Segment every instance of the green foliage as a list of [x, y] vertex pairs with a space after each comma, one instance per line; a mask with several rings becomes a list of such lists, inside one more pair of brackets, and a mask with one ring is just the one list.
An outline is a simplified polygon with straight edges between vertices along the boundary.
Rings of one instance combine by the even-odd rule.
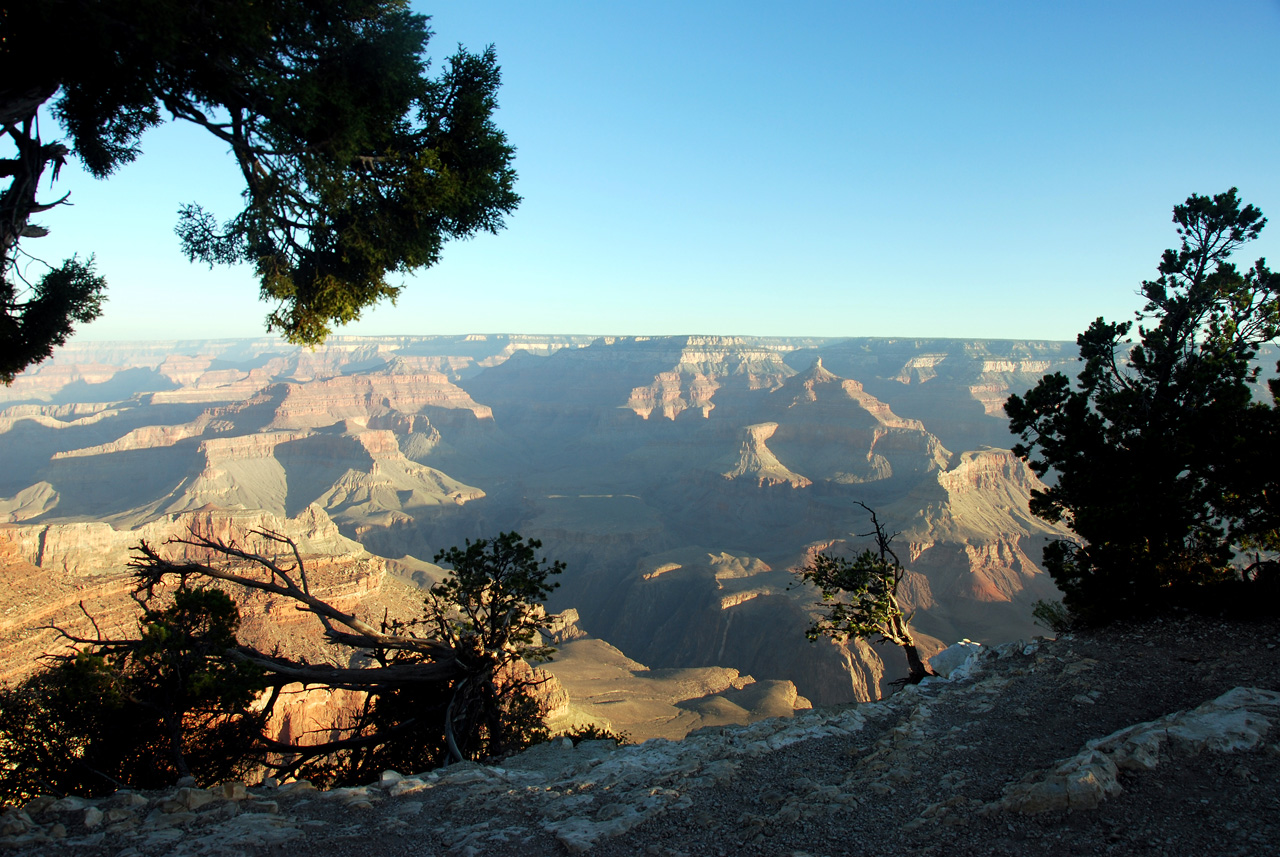
[[1033, 494], [1031, 510], [1046, 520], [1066, 523], [1080, 539], [1053, 543], [1045, 550], [1045, 562], [1072, 613], [1087, 621], [1103, 621], [1152, 609], [1204, 586], [1255, 573], [1241, 568], [1236, 550], [1247, 545], [1275, 546], [1277, 525], [1277, 411], [1272, 405], [1253, 401], [1259, 370], [1253, 363], [1261, 345], [1280, 334], [1280, 280], [1261, 259], [1243, 273], [1228, 260], [1234, 251], [1257, 236], [1266, 221], [1256, 208], [1241, 203], [1234, 188], [1211, 198], [1194, 195], [1173, 210], [1181, 247], [1164, 251], [1156, 279], [1141, 284], [1147, 302], [1138, 317], [1137, 343], [1128, 338], [1134, 324], [1096, 320], [1077, 340], [1084, 365], [1074, 388], [1061, 372], [1046, 376], [1024, 396], [1011, 396], [1006, 405], [1013, 432], [1021, 437], [1014, 449], [1050, 486]]
[[[358, 318], [363, 308], [400, 293], [389, 278], [435, 264], [445, 241], [498, 230], [515, 206], [513, 149], [492, 121], [500, 75], [492, 48], [476, 54], [459, 49], [436, 78], [428, 75], [424, 52], [430, 36], [425, 17], [410, 12], [406, 0], [263, 0], [249, 4], [238, 0], [42, 0], [5, 6], [0, 56], [7, 77], [0, 98], [0, 128], [16, 152], [0, 162], [11, 183], [0, 199], [0, 274], [12, 283], [20, 240], [46, 234], [28, 219], [62, 202], [38, 203], [35, 190], [46, 167], [56, 176], [69, 151], [62, 143], [42, 143], [36, 113], [46, 101], [87, 170], [101, 179], [138, 157], [142, 132], [171, 118], [194, 123], [227, 145], [244, 181], [244, 209], [223, 222], [194, 203], [181, 207], [177, 231], [186, 256], [212, 265], [246, 263], [256, 268], [262, 297], [276, 305], [267, 322], [294, 343], [321, 343], [332, 327]], [[71, 298], [54, 332], [97, 307]], [[33, 322], [25, 340], [28, 363], [41, 359], [43, 343]], [[0, 308], [9, 323], [38, 308], [9, 302]], [[50, 49], [47, 37], [56, 31], [58, 50]]]
[[865, 535], [876, 538], [876, 550], [865, 549], [852, 559], [816, 552], [811, 554], [806, 565], [795, 571], [802, 581], [813, 584], [819, 589], [825, 610], [805, 632], [811, 642], [825, 635], [842, 642], [851, 637], [890, 642], [903, 648], [909, 667], [908, 682], [917, 682], [930, 673], [918, 653], [909, 626], [909, 617], [903, 613], [897, 599], [898, 588], [906, 572], [890, 545], [896, 534], [887, 534], [871, 507], [858, 503], [871, 515], [873, 530]]
[[463, 658], [508, 657], [510, 653], [519, 653], [524, 660], [534, 663], [547, 660], [552, 649], [533, 645], [537, 629], [544, 620], [541, 605], [559, 583], [549, 581], [550, 577], [561, 573], [565, 566], [559, 560], [548, 566], [548, 561], [535, 556], [542, 543], [536, 540], [523, 541], [518, 533], [501, 533], [494, 539], [467, 540], [465, 548], [453, 547], [435, 554], [434, 562], [448, 564], [454, 573], [430, 588], [427, 601], [427, 619], [436, 625], [442, 638], [450, 642]]
[[[537, 628], [547, 620], [540, 603], [558, 585], [547, 579], [565, 566], [536, 557], [540, 543], [509, 532], [439, 554], [455, 571], [427, 595], [424, 617], [405, 622], [387, 619], [377, 628], [313, 596], [297, 545], [284, 536], [260, 530], [255, 534], [288, 547], [293, 565], [198, 536], [173, 541], [219, 555], [229, 563], [170, 563], [144, 542], [132, 564], [145, 607], [136, 640], [68, 639], [80, 648], [15, 688], [0, 690], [0, 799], [19, 801], [37, 794], [101, 794], [119, 787], [160, 788], [189, 773], [205, 783], [237, 778], [264, 764], [282, 774], [305, 776], [323, 784], [363, 784], [387, 769], [426, 770], [465, 758], [480, 760], [503, 757], [547, 738], [543, 707], [534, 691], [542, 680], [528, 662], [548, 660], [553, 650], [538, 643]], [[214, 580], [291, 599], [319, 619], [330, 642], [360, 651], [362, 665], [344, 668], [328, 663], [314, 665], [259, 651], [237, 641], [239, 611], [224, 591], [192, 586], [199, 580]], [[339, 738], [306, 745], [281, 743], [265, 733], [280, 687], [293, 683], [355, 691], [362, 707], [337, 724]], [[177, 579], [171, 605], [160, 610], [149, 605], [155, 590]]]
[[896, 600], [896, 568], [870, 549], [861, 552], [853, 560], [816, 552], [800, 571], [801, 578], [819, 588], [827, 612], [806, 629], [806, 637], [812, 641], [826, 635], [842, 641], [851, 637], [873, 638], [879, 636], [893, 641], [892, 617], [901, 613]]
[[[562, 572], [565, 564], [536, 557], [542, 542], [532, 539], [526, 543], [517, 532], [509, 532], [438, 552], [433, 561], [451, 566], [454, 572], [428, 591], [425, 618], [452, 647], [468, 676], [459, 685], [447, 723], [456, 740], [455, 753], [471, 758], [508, 755], [547, 737], [541, 725], [542, 714], [529, 692], [535, 680], [517, 675], [517, 663], [539, 663], [550, 659], [553, 649], [539, 644], [537, 628], [546, 621], [542, 603], [559, 584], [548, 579]], [[467, 726], [464, 732], [455, 731], [459, 721]]]
[[73, 323], [86, 323], [100, 316], [106, 283], [104, 278], [94, 275], [94, 258], [82, 263], [73, 257], [57, 268], [47, 272], [29, 289], [19, 289], [16, 279], [0, 278], [0, 382], [7, 385], [27, 366], [51, 357], [54, 347], [64, 344], [73, 331]]
[[289, 599], [319, 620], [328, 641], [359, 654], [348, 668], [296, 661], [225, 639], [221, 641], [230, 663], [250, 663], [263, 670], [263, 685], [277, 688], [294, 681], [310, 687], [353, 690], [360, 708], [335, 724], [339, 737], [306, 745], [283, 743], [263, 734], [257, 744], [273, 753], [267, 763], [283, 775], [300, 775], [322, 784], [366, 783], [385, 769], [426, 770], [464, 758], [480, 760], [506, 756], [546, 737], [542, 706], [534, 690], [543, 680], [528, 663], [549, 659], [552, 650], [539, 644], [537, 628], [547, 620], [541, 603], [557, 584], [547, 579], [564, 568], [536, 556], [540, 543], [511, 532], [439, 553], [435, 559], [453, 565], [455, 571], [427, 593], [423, 616], [405, 621], [385, 618], [379, 627], [338, 609], [312, 594], [299, 547], [284, 535], [257, 529], [254, 535], [285, 548], [286, 561], [196, 535], [169, 540], [226, 561], [172, 563], [144, 542], [132, 564], [140, 590], [149, 592], [172, 581], [213, 580]]
[[[532, 692], [540, 681], [528, 664], [548, 660], [553, 650], [536, 644], [537, 629], [546, 619], [540, 604], [557, 585], [547, 578], [562, 571], [564, 564], [537, 558], [538, 540], [523, 541], [517, 533], [502, 533], [494, 539], [484, 539], [437, 553], [435, 560], [453, 566], [453, 574], [433, 586], [427, 594], [423, 618], [409, 622], [389, 621], [380, 630], [392, 642], [423, 628], [448, 647], [452, 668], [438, 679], [380, 686], [371, 682], [362, 709], [341, 726], [344, 737], [333, 746], [319, 745], [289, 761], [288, 772], [325, 784], [357, 784], [376, 778], [382, 770], [427, 770], [461, 759], [483, 760], [504, 757], [547, 739], [543, 707]], [[380, 668], [403, 668], [435, 662], [439, 655], [418, 649], [374, 644], [367, 655]]]
[[107, 794], [120, 787], [160, 788], [189, 773], [205, 783], [243, 776], [263, 758], [256, 741], [266, 715], [250, 710], [264, 683], [261, 669], [223, 657], [228, 647], [233, 645], [240, 615], [233, 601], [221, 591], [182, 588], [175, 592], [171, 607], [145, 610], [138, 639], [125, 641], [79, 641], [82, 647], [13, 688], [0, 690], [0, 799], [15, 803], [39, 794]]

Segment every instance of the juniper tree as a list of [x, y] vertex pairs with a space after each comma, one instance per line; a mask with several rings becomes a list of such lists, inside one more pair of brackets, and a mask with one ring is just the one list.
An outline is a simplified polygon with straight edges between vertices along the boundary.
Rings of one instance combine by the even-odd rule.
[[394, 299], [401, 289], [391, 278], [436, 263], [446, 240], [499, 229], [516, 204], [512, 148], [492, 120], [500, 76], [492, 47], [477, 54], [460, 48], [433, 78], [424, 55], [430, 34], [425, 17], [410, 12], [407, 0], [200, 0], [41, 0], [0, 7], [0, 138], [10, 150], [0, 152], [0, 176], [9, 178], [0, 204], [0, 382], [45, 357], [79, 324], [99, 315], [106, 281], [74, 258], [29, 281], [23, 242], [49, 233], [31, 219], [67, 201], [66, 195], [39, 199], [39, 183], [47, 176], [53, 184], [72, 155], [100, 180], [140, 156], [144, 131], [169, 120], [191, 122], [227, 146], [243, 181], [244, 209], [222, 220], [195, 202], [181, 207], [177, 228], [182, 250], [192, 260], [212, 264], [248, 263], [256, 272], [262, 298], [275, 305], [266, 322], [293, 342], [314, 344], [379, 300]]
[[1044, 562], [1074, 613], [1087, 620], [1102, 620], [1151, 609], [1172, 598], [1195, 599], [1187, 593], [1204, 584], [1259, 576], [1272, 566], [1260, 553], [1242, 561], [1241, 548], [1276, 548], [1280, 503], [1276, 383], [1260, 401], [1259, 348], [1280, 334], [1280, 279], [1261, 258], [1243, 272], [1229, 260], [1234, 252], [1258, 235], [1267, 221], [1256, 207], [1242, 204], [1235, 188], [1212, 197], [1193, 195], [1173, 210], [1180, 248], [1164, 250], [1156, 279], [1142, 282], [1145, 305], [1134, 323], [1097, 320], [1077, 338], [1083, 367], [1074, 385], [1063, 373], [1048, 374], [1027, 394], [1010, 396], [1005, 408], [1019, 443], [1013, 448], [1049, 486], [1032, 492], [1031, 511], [1050, 522], [1064, 522], [1078, 537], [1049, 544]]
[[921, 658], [910, 630], [910, 617], [904, 613], [897, 599], [898, 588], [907, 572], [890, 544], [899, 533], [888, 533], [872, 508], [859, 502], [871, 517], [872, 530], [859, 536], [875, 538], [875, 548], [864, 549], [852, 559], [820, 552], [812, 553], [805, 566], [796, 572], [802, 581], [814, 584], [820, 591], [825, 612], [807, 629], [806, 636], [813, 641], [824, 635], [842, 642], [850, 637], [870, 639], [875, 642], [889, 642], [902, 647], [908, 663], [908, 683], [915, 683], [932, 674]]
[[180, 587], [167, 607], [147, 606], [139, 621], [139, 636], [123, 640], [67, 638], [77, 644], [72, 651], [52, 657], [53, 664], [14, 687], [0, 689], [0, 799], [16, 803], [39, 794], [107, 794], [121, 787], [160, 788], [190, 774], [207, 783], [242, 777], [265, 760], [257, 740], [271, 708], [253, 706], [265, 686], [263, 670], [248, 662], [226, 658], [239, 625], [239, 609], [225, 593], [210, 589]]
[[[206, 554], [207, 560], [172, 560], [144, 542], [132, 563], [140, 601], [146, 604], [140, 636], [124, 639], [63, 635], [75, 648], [17, 687], [0, 690], [0, 799], [21, 800], [38, 793], [107, 793], [119, 787], [161, 787], [188, 773], [204, 783], [225, 780], [264, 766], [282, 776], [306, 776], [326, 784], [367, 782], [388, 768], [421, 771], [463, 759], [484, 760], [509, 755], [546, 736], [532, 663], [548, 659], [553, 650], [540, 644], [537, 629], [550, 619], [540, 607], [564, 565], [536, 557], [540, 543], [507, 532], [438, 554], [454, 570], [426, 594], [422, 616], [369, 622], [314, 595], [299, 546], [279, 533], [256, 529], [260, 550], [196, 535], [169, 541], [190, 554]], [[255, 591], [284, 599], [317, 620], [324, 639], [349, 653], [346, 664], [294, 659], [247, 645], [237, 639], [238, 610], [228, 591]], [[358, 708], [332, 723], [325, 740], [284, 742], [269, 733], [270, 718], [283, 689], [299, 683], [307, 688], [356, 691]]]

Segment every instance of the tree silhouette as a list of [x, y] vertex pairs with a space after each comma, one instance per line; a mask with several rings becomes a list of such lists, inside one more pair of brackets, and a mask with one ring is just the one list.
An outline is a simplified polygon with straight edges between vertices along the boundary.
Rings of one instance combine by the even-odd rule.
[[[37, 192], [46, 170], [54, 182], [72, 153], [99, 179], [139, 157], [142, 132], [169, 119], [193, 123], [226, 145], [244, 181], [244, 210], [222, 221], [195, 203], [181, 207], [177, 231], [188, 258], [213, 265], [245, 262], [256, 270], [262, 298], [275, 304], [266, 322], [293, 342], [314, 344], [379, 300], [394, 299], [401, 289], [388, 278], [435, 264], [446, 240], [499, 229], [520, 200], [514, 191], [513, 149], [492, 121], [500, 75], [492, 47], [476, 55], [461, 49], [446, 61], [439, 77], [429, 77], [423, 52], [431, 35], [424, 16], [409, 13], [407, 0], [257, 0], [39, 0], [0, 8], [0, 136], [13, 150], [0, 158], [0, 176], [10, 179], [0, 201], [0, 382], [43, 358], [80, 323], [99, 315], [105, 281], [73, 258], [33, 282], [26, 279], [22, 242], [49, 233], [31, 218], [67, 201], [66, 196], [41, 201]], [[45, 104], [68, 140], [47, 142], [40, 111]]]
[[228, 659], [224, 653], [234, 644], [240, 617], [236, 605], [223, 591], [183, 587], [174, 591], [171, 605], [163, 609], [146, 608], [140, 620], [140, 636], [131, 640], [69, 639], [78, 644], [73, 651], [53, 658], [53, 666], [0, 693], [0, 798], [14, 803], [41, 794], [107, 794], [121, 787], [161, 788], [188, 774], [208, 783], [243, 777], [266, 757], [257, 740], [270, 711], [252, 705], [266, 686], [263, 671], [250, 663]]
[[[541, 645], [536, 630], [550, 619], [540, 607], [564, 565], [536, 557], [540, 543], [508, 532], [439, 554], [455, 570], [426, 594], [423, 616], [372, 624], [315, 596], [298, 545], [279, 533], [259, 529], [250, 533], [278, 551], [250, 551], [239, 545], [195, 535], [168, 543], [207, 554], [207, 561], [171, 561], [143, 542], [132, 564], [138, 586], [135, 596], [146, 605], [138, 638], [114, 640], [63, 635], [75, 648], [17, 687], [0, 690], [0, 798], [19, 802], [36, 794], [106, 794], [120, 787], [159, 788], [189, 774], [204, 783], [233, 779], [264, 767], [280, 776], [305, 776], [325, 784], [366, 782], [388, 769], [422, 771], [462, 759], [484, 760], [508, 755], [546, 737], [542, 707], [533, 692], [541, 681], [529, 664], [549, 659], [552, 649]], [[325, 639], [359, 657], [316, 664], [257, 649], [236, 639], [240, 613], [230, 595], [216, 587], [257, 591], [280, 597], [316, 618]], [[267, 734], [271, 715], [285, 688], [298, 684], [311, 689], [356, 691], [360, 706], [326, 730], [327, 740], [284, 742]]]
[[890, 544], [899, 533], [888, 533], [879, 520], [875, 511], [865, 504], [857, 502], [870, 515], [873, 529], [859, 537], [874, 537], [876, 549], [865, 549], [852, 560], [819, 552], [812, 553], [804, 567], [796, 571], [801, 580], [819, 587], [826, 612], [814, 622], [805, 633], [812, 642], [822, 635], [841, 641], [854, 636], [901, 646], [907, 659], [909, 672], [906, 682], [914, 684], [932, 674], [921, 658], [910, 630], [910, 617], [904, 614], [897, 600], [898, 589], [906, 571]]
[[1242, 273], [1229, 260], [1234, 251], [1257, 236], [1267, 221], [1253, 205], [1242, 205], [1235, 188], [1212, 197], [1193, 195], [1173, 210], [1181, 247], [1164, 251], [1156, 279], [1141, 284], [1146, 304], [1137, 317], [1137, 343], [1130, 338], [1133, 322], [1110, 323], [1099, 317], [1077, 340], [1084, 365], [1074, 387], [1063, 373], [1049, 374], [1023, 396], [1010, 396], [1005, 408], [1019, 442], [1014, 449], [1050, 486], [1032, 493], [1031, 510], [1048, 521], [1067, 523], [1079, 540], [1052, 542], [1045, 551], [1045, 565], [1066, 597], [1066, 605], [1082, 619], [1099, 621], [1150, 609], [1201, 585], [1264, 574], [1270, 563], [1258, 551], [1251, 562], [1239, 558], [1242, 546], [1275, 547], [1277, 522], [1277, 412], [1272, 403], [1253, 401], [1261, 388], [1256, 360], [1260, 347], [1280, 334], [1280, 280], [1261, 259]]

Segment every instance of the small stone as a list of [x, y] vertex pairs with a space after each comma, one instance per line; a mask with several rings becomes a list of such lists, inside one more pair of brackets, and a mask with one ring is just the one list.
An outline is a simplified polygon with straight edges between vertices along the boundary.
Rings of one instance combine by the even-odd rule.
[[99, 826], [104, 821], [104, 813], [96, 807], [89, 807], [85, 812], [83, 819], [83, 826], [88, 829], [93, 829]]
[[360, 799], [347, 803], [346, 806], [351, 809], [357, 809], [364, 810], [373, 808], [373, 803], [366, 799]]
[[177, 788], [192, 788], [198, 786], [196, 779], [192, 776], [182, 776], [175, 784]]
[[56, 823], [48, 829], [48, 836], [52, 839], [58, 840], [66, 838], [67, 834], [67, 829], [62, 823]]
[[1079, 704], [1090, 705], [1094, 705], [1096, 700], [1084, 694], [1078, 694], [1072, 697], [1072, 702]]
[[179, 789], [175, 800], [187, 809], [194, 810], [211, 802], [214, 798], [207, 790], [185, 787]]
[[247, 788], [243, 782], [227, 782], [216, 787], [215, 790], [223, 800], [238, 801], [246, 800], [248, 796]]
[[116, 824], [123, 821], [136, 819], [135, 813], [129, 810], [121, 808], [112, 808], [105, 811], [103, 820], [108, 824]]
[[379, 788], [389, 789], [397, 783], [404, 779], [403, 775], [393, 770], [387, 770], [382, 772], [378, 784]]
[[48, 807], [49, 811], [56, 812], [77, 811], [85, 808], [88, 804], [84, 799], [74, 796], [69, 796], [57, 800]]
[[57, 798], [50, 796], [39, 796], [27, 802], [23, 807], [24, 811], [32, 815], [35, 815], [45, 811], [57, 801]]
[[131, 808], [145, 806], [149, 803], [146, 797], [130, 790], [120, 790], [113, 794], [109, 801], [110, 805]]
[[415, 777], [409, 777], [399, 782], [390, 788], [389, 793], [392, 797], [397, 797], [402, 795], [424, 790], [433, 787], [434, 784], [430, 782], [425, 782]]
[[278, 803], [274, 801], [256, 800], [247, 800], [241, 804], [241, 810], [246, 813], [269, 814], [277, 814], [279, 811]]
[[262, 788], [278, 788], [280, 784], [279, 780], [275, 777], [269, 776], [263, 778], [260, 784]]
[[23, 811], [6, 811], [0, 818], [0, 835], [11, 836], [23, 834], [35, 826], [30, 817]]

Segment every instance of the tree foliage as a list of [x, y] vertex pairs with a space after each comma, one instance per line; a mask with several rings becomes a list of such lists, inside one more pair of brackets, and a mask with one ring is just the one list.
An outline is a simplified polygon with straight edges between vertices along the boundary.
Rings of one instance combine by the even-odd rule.
[[1275, 548], [1278, 518], [1276, 381], [1271, 381], [1271, 402], [1253, 400], [1261, 388], [1256, 360], [1260, 347], [1280, 334], [1280, 278], [1261, 260], [1242, 272], [1229, 259], [1240, 246], [1257, 237], [1267, 221], [1253, 205], [1242, 205], [1235, 188], [1212, 197], [1193, 195], [1173, 210], [1181, 246], [1164, 251], [1156, 279], [1141, 284], [1146, 304], [1137, 316], [1136, 343], [1130, 336], [1135, 324], [1097, 319], [1077, 340], [1083, 367], [1074, 386], [1062, 372], [1048, 375], [1024, 396], [1011, 396], [1005, 407], [1019, 440], [1013, 450], [1052, 484], [1032, 495], [1031, 510], [1046, 520], [1067, 523], [1079, 540], [1054, 542], [1045, 551], [1045, 562], [1074, 614], [1096, 621], [1152, 608], [1192, 586], [1265, 574], [1270, 565], [1260, 552], [1242, 559], [1241, 548]]
[[919, 654], [909, 626], [910, 617], [904, 614], [897, 600], [897, 591], [906, 571], [890, 544], [898, 533], [888, 533], [871, 507], [858, 503], [870, 514], [873, 530], [860, 536], [874, 536], [876, 549], [865, 549], [852, 559], [819, 552], [812, 553], [806, 565], [796, 572], [802, 581], [818, 586], [826, 612], [815, 620], [805, 634], [812, 641], [825, 635], [841, 641], [853, 636], [901, 645], [907, 658], [909, 670], [908, 683], [917, 683], [930, 673]]
[[[492, 120], [500, 77], [492, 47], [476, 55], [460, 48], [432, 78], [423, 53], [431, 35], [424, 17], [409, 12], [407, 0], [259, 0], [43, 0], [4, 6], [0, 44], [0, 128], [13, 153], [0, 161], [9, 185], [0, 198], [0, 351], [15, 355], [5, 373], [41, 359], [78, 323], [99, 313], [103, 281], [95, 278], [92, 290], [44, 278], [46, 296], [22, 279], [20, 240], [48, 234], [30, 218], [66, 200], [37, 201], [38, 182], [48, 168], [54, 181], [72, 151], [90, 173], [102, 179], [139, 156], [142, 132], [170, 119], [194, 123], [227, 145], [244, 181], [244, 209], [224, 221], [195, 203], [181, 207], [177, 231], [186, 256], [212, 265], [243, 262], [255, 267], [263, 299], [275, 304], [267, 325], [294, 342], [314, 344], [372, 304], [400, 293], [391, 277], [435, 264], [445, 241], [498, 230], [520, 199], [514, 192], [513, 150]], [[39, 110], [47, 103], [70, 144], [43, 141]]]
[[263, 687], [263, 671], [251, 664], [226, 659], [225, 652], [233, 644], [240, 617], [235, 603], [223, 592], [182, 587], [173, 593], [172, 603], [164, 609], [145, 608], [138, 638], [126, 641], [82, 640], [73, 652], [56, 657], [51, 667], [0, 693], [0, 799], [17, 802], [39, 794], [105, 794], [121, 787], [160, 788], [187, 774], [209, 783], [241, 777], [264, 759], [256, 740], [267, 714], [252, 707]]
[[84, 262], [73, 257], [45, 274], [20, 296], [16, 280], [6, 277], [0, 279], [0, 383], [7, 385], [26, 367], [49, 358], [55, 347], [64, 344], [73, 331], [75, 323], [87, 323], [100, 315], [106, 285], [105, 279], [95, 274], [93, 257]]
[[[140, 636], [122, 640], [65, 636], [77, 647], [47, 670], [0, 694], [0, 799], [21, 800], [34, 794], [101, 793], [120, 787], [161, 787], [189, 774], [206, 783], [232, 779], [264, 767], [281, 776], [305, 776], [325, 784], [366, 782], [388, 769], [423, 771], [457, 760], [500, 758], [546, 737], [542, 707], [532, 692], [540, 681], [528, 663], [549, 659], [552, 650], [539, 644], [537, 629], [549, 619], [539, 605], [556, 585], [547, 579], [564, 568], [535, 556], [540, 543], [509, 532], [440, 553], [455, 570], [427, 594], [422, 617], [371, 624], [314, 596], [296, 543], [274, 532], [253, 531], [263, 542], [280, 548], [284, 558], [194, 535], [170, 543], [208, 553], [208, 562], [173, 562], [143, 542], [133, 563], [139, 599], [148, 605], [172, 592], [170, 607], [145, 609]], [[284, 599], [319, 620], [325, 639], [350, 653], [345, 661], [313, 663], [255, 649], [236, 638], [239, 612], [233, 599], [215, 586], [267, 593]], [[355, 691], [361, 701], [357, 709], [325, 731], [324, 741], [286, 743], [268, 733], [271, 715], [285, 688], [299, 683], [310, 689]]]

